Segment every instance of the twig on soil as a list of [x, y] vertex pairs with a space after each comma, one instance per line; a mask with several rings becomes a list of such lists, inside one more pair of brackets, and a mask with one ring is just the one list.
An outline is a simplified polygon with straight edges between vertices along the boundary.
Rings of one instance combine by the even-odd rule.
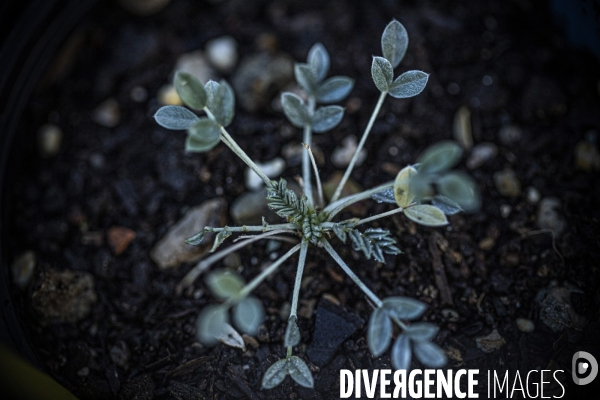
[[432, 257], [433, 268], [436, 285], [440, 293], [443, 302], [452, 305], [453, 303], [452, 296], [448, 284], [447, 277], [445, 271], [444, 265], [441, 260], [440, 254], [437, 245], [438, 238], [436, 233], [433, 233], [429, 238], [428, 246]]

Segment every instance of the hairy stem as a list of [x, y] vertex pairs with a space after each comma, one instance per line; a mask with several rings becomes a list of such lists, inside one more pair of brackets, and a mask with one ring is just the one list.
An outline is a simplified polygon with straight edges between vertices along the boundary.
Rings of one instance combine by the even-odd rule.
[[387, 92], [382, 92], [371, 116], [367, 126], [352, 158], [331, 199], [331, 203], [332, 203], [338, 200], [345, 185], [348, 180], [361, 151], [371, 130], [375, 120], [387, 95]]
[[[302, 174], [304, 189], [304, 193], [306, 196], [310, 205], [313, 205], [312, 187], [311, 176], [311, 169], [309, 155], [307, 152], [303, 152], [302, 159]], [[310, 146], [312, 141], [312, 125], [305, 125], [303, 132], [303, 141], [305, 145]], [[308, 101], [308, 109], [309, 115], [313, 115], [315, 107], [315, 99], [313, 96], [309, 96]]]
[[297, 317], [297, 310], [302, 277], [304, 268], [306, 261], [307, 252], [309, 243], [308, 241], [302, 241], [301, 245], [296, 276], [294, 286], [293, 296], [290, 314], [290, 317]]
[[235, 227], [220, 227], [210, 228], [209, 232], [219, 232], [224, 230], [228, 230], [232, 232], [265, 232], [277, 230], [293, 230], [298, 228], [298, 226], [294, 224], [288, 223], [283, 224], [271, 224], [263, 226], [244, 226], [246, 225]]
[[319, 205], [321, 208], [324, 204], [324, 198], [322, 185], [315, 158], [310, 147], [310, 146], [305, 143], [303, 143], [304, 147], [306, 148], [307, 152], [309, 155], [310, 159], [313, 169], [315, 175], [315, 179], [317, 184], [318, 198]]
[[323, 211], [328, 213], [328, 221], [331, 221], [335, 215], [336, 215], [342, 210], [350, 205], [362, 200], [370, 198], [373, 194], [389, 188], [393, 187], [394, 183], [393, 181], [376, 187], [372, 189], [358, 193], [330, 203]]
[[402, 212], [404, 210], [401, 208], [395, 208], [393, 210], [379, 214], [363, 219], [362, 219], [357, 222], [355, 226], [356, 226], [382, 218], [398, 213]]
[[326, 250], [331, 256], [340, 266], [344, 271], [355, 283], [369, 298], [377, 307], [381, 307], [382, 301], [370, 290], [350, 268], [341, 258], [337, 252], [333, 248], [326, 239], [320, 239], [323, 245]]
[[244, 162], [249, 167], [261, 178], [268, 188], [272, 187], [272, 181], [266, 175], [256, 164], [239, 146], [235, 141], [228, 133], [225, 128], [221, 126], [221, 134], [225, 140], [222, 141]]
[[252, 243], [273, 235], [277, 235], [281, 231], [274, 230], [253, 237], [244, 241], [234, 244], [223, 250], [201, 261], [186, 274], [177, 287], [177, 293], [181, 293], [182, 290], [192, 285], [195, 280], [201, 274], [213, 264], [230, 254]]

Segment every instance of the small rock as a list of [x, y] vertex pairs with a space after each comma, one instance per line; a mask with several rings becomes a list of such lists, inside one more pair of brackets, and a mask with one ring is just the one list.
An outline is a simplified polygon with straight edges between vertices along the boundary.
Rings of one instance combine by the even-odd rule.
[[[335, 148], [332, 153], [331, 158], [332, 163], [338, 168], [342, 168], [348, 166], [357, 149], [358, 145], [357, 139], [354, 135], [350, 135], [343, 139], [340, 145]], [[360, 166], [365, 160], [367, 156], [367, 152], [365, 148], [362, 148], [357, 158], [355, 166]]]
[[450, 346], [448, 346], [445, 350], [445, 352], [449, 359], [461, 363], [463, 362], [463, 358], [461, 353], [460, 350], [454, 347]]
[[[286, 165], [285, 161], [282, 158], [278, 157], [270, 161], [263, 163], [256, 163], [259, 168], [270, 178], [277, 178], [281, 175], [284, 170]], [[263, 187], [264, 183], [260, 177], [253, 171], [248, 167], [245, 171], [245, 182], [246, 188], [250, 190], [255, 191]]]
[[293, 79], [293, 61], [288, 55], [272, 55], [265, 52], [251, 55], [244, 59], [232, 79], [232, 83], [238, 97], [240, 105], [248, 112], [255, 112], [259, 111], [269, 104], [273, 96], [281, 91], [285, 85]]
[[560, 236], [566, 228], [566, 221], [559, 211], [561, 207], [561, 203], [559, 199], [555, 197], [546, 197], [541, 200], [538, 207], [537, 220], [538, 226], [542, 229], [550, 229], [554, 232], [556, 236]]
[[495, 245], [495, 241], [494, 238], [490, 237], [487, 237], [485, 238], [479, 242], [479, 248], [485, 251], [491, 250], [494, 246]]
[[139, 16], [145, 16], [157, 13], [169, 4], [170, 0], [119, 0], [120, 5], [132, 13]]
[[576, 313], [571, 302], [571, 294], [575, 291], [569, 287], [552, 286], [539, 291], [536, 300], [540, 306], [540, 320], [555, 332], [561, 332], [566, 328], [574, 328], [580, 331], [586, 324], [586, 318]]
[[58, 126], [54, 124], [49, 123], [43, 125], [38, 132], [38, 145], [41, 156], [45, 158], [49, 158], [55, 156], [59, 152], [61, 145], [63, 134], [62, 130]]
[[176, 91], [175, 87], [171, 84], [166, 84], [159, 89], [157, 93], [157, 99], [160, 104], [165, 106], [168, 105], [182, 106], [183, 102]]
[[114, 254], [118, 256], [124, 252], [132, 241], [136, 238], [136, 232], [128, 228], [119, 226], [113, 226], [108, 230], [107, 235], [107, 241], [112, 249]]
[[14, 284], [21, 289], [25, 289], [30, 283], [34, 273], [36, 264], [36, 256], [34, 252], [30, 250], [28, 250], [18, 256], [13, 262], [11, 266], [11, 270]]
[[462, 147], [466, 149], [470, 149], [473, 145], [472, 129], [471, 124], [471, 114], [469, 108], [465, 106], [461, 106], [458, 110], [454, 116], [453, 127], [454, 138], [460, 143]]
[[210, 66], [202, 51], [197, 50], [189, 53], [184, 54], [177, 60], [174, 72], [178, 72], [179, 71], [188, 73], [195, 77], [204, 84], [210, 80], [217, 80], [217, 77], [214, 71]]
[[210, 40], [206, 45], [205, 49], [208, 60], [216, 69], [223, 72], [227, 72], [231, 71], [238, 61], [237, 42], [231, 36], [224, 36]]
[[314, 332], [312, 341], [307, 349], [306, 353], [312, 363], [318, 366], [322, 366], [328, 362], [339, 346], [359, 328], [364, 324], [363, 320], [355, 314], [350, 313], [346, 311], [341, 307], [333, 304], [326, 300], [321, 300], [316, 311], [316, 318]]
[[459, 313], [456, 311], [452, 309], [446, 308], [441, 311], [442, 316], [448, 321], [451, 322], [457, 322], [459, 319]]
[[502, 171], [496, 172], [494, 175], [494, 181], [497, 189], [502, 196], [507, 197], [518, 197], [521, 193], [521, 186], [520, 182], [516, 176], [515, 172], [511, 169], [505, 169]]
[[225, 202], [221, 199], [212, 199], [204, 202], [200, 205], [193, 208], [188, 211], [181, 220], [171, 227], [163, 238], [159, 240], [150, 253], [152, 260], [162, 269], [173, 268], [185, 262], [193, 262], [197, 261], [211, 248], [213, 235], [208, 233], [202, 244], [198, 246], [192, 246], [185, 243], [185, 240], [200, 232], [204, 227], [209, 226], [216, 227], [223, 226], [225, 222]]
[[506, 204], [502, 204], [501, 206], [500, 204], [500, 214], [503, 218], [507, 218], [510, 214], [512, 210], [512, 208], [510, 205]]
[[92, 275], [84, 272], [67, 270], [61, 271], [51, 268], [41, 274], [36, 280], [31, 300], [33, 308], [39, 313], [42, 318], [42, 324], [46, 324], [50, 322], [69, 322], [74, 323], [84, 318], [89, 314], [91, 307], [97, 300], [97, 296], [94, 287], [94, 280]]
[[597, 171], [600, 170], [600, 153], [597, 147], [591, 142], [587, 140], [582, 140], [576, 144], [574, 151], [575, 161], [576, 167], [581, 170], [587, 172]]
[[90, 371], [89, 369], [90, 368], [86, 366], [77, 371], [77, 375], [81, 377], [86, 377], [88, 376]]
[[492, 143], [482, 143], [475, 146], [472, 150], [470, 157], [467, 159], [466, 164], [469, 169], [475, 169], [479, 167], [485, 163], [485, 162], [495, 158], [498, 153], [498, 149], [496, 145]]
[[526, 195], [527, 201], [531, 204], [535, 204], [539, 202], [541, 198], [541, 196], [540, 192], [537, 188], [533, 187], [528, 187], [526, 191]]
[[92, 117], [93, 120], [100, 125], [110, 128], [113, 128], [119, 125], [120, 121], [120, 108], [118, 102], [113, 98], [109, 98], [100, 104], [94, 111]]
[[495, 328], [491, 333], [486, 336], [476, 338], [475, 340], [478, 348], [486, 353], [490, 353], [494, 351], [499, 349], [506, 343], [504, 338], [500, 336], [500, 335]]
[[522, 137], [523, 133], [521, 128], [517, 126], [513, 125], [503, 125], [498, 133], [499, 140], [502, 144], [507, 146], [512, 145], [520, 141]]
[[127, 345], [123, 340], [118, 340], [110, 349], [110, 357], [113, 363], [118, 366], [122, 368], [127, 368], [131, 353]]
[[535, 329], [535, 324], [531, 320], [523, 318], [517, 318], [516, 320], [516, 324], [518, 328], [521, 332], [528, 333], [532, 333]]

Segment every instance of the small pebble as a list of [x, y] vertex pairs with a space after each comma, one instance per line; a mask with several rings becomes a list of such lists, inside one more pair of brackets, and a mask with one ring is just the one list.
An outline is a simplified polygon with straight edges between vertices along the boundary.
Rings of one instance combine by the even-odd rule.
[[[338, 168], [342, 168], [348, 166], [358, 146], [357, 138], [353, 135], [350, 135], [343, 139], [340, 145], [335, 148], [332, 153], [331, 158], [332, 163]], [[355, 166], [360, 166], [365, 161], [367, 154], [366, 148], [362, 148], [357, 158]]]
[[181, 55], [177, 61], [174, 72], [180, 71], [188, 73], [197, 78], [200, 82], [204, 84], [210, 80], [218, 80], [215, 72], [209, 64], [209, 63], [202, 51], [197, 50], [192, 52]]
[[77, 371], [77, 375], [81, 377], [86, 377], [88, 376], [90, 371], [89, 369], [90, 368], [86, 366]]
[[40, 128], [38, 132], [38, 145], [41, 156], [45, 158], [49, 158], [56, 155], [60, 149], [63, 136], [62, 130], [55, 124], [47, 123]]
[[171, 105], [180, 106], [184, 104], [172, 84], [166, 84], [159, 89], [157, 93], [157, 99], [160, 105]]
[[494, 246], [495, 245], [495, 241], [494, 239], [490, 237], [486, 237], [485, 239], [481, 240], [479, 244], [479, 248], [485, 251], [491, 250]]
[[500, 207], [500, 213], [503, 218], [507, 218], [510, 214], [512, 210], [512, 208], [510, 205], [506, 204], [502, 204]]
[[528, 187], [526, 191], [526, 195], [527, 201], [531, 204], [535, 204], [539, 202], [541, 198], [541, 194], [540, 192], [537, 188], [533, 187]]
[[[278, 178], [283, 172], [286, 166], [285, 162], [282, 158], [278, 157], [270, 161], [263, 163], [257, 163], [258, 167], [264, 172], [267, 177], [272, 178]], [[248, 167], [245, 172], [245, 180], [246, 188], [254, 191], [259, 189], [263, 187], [264, 183], [260, 177], [253, 171]]]
[[205, 49], [208, 60], [216, 69], [223, 72], [227, 72], [231, 71], [238, 61], [237, 42], [231, 36], [224, 36], [210, 40], [206, 45]]
[[119, 125], [120, 121], [120, 108], [118, 102], [113, 98], [109, 98], [100, 104], [94, 111], [92, 117], [93, 120], [100, 125], [105, 126], [103, 127], [113, 128]]
[[107, 235], [107, 241], [113, 251], [114, 255], [119, 255], [123, 253], [128, 247], [130, 243], [134, 240], [136, 236], [136, 232], [128, 228], [119, 226], [113, 226], [108, 230]]
[[520, 127], [513, 125], [504, 125], [500, 130], [498, 134], [500, 142], [504, 145], [508, 146], [516, 143], [520, 141], [522, 137], [522, 130]]
[[516, 324], [518, 328], [521, 332], [528, 333], [532, 333], [535, 329], [535, 325], [531, 320], [523, 318], [517, 318], [516, 320]]
[[135, 102], [140, 103], [146, 101], [148, 98], [148, 92], [144, 87], [140, 86], [136, 86], [131, 89], [130, 94], [130, 98]]
[[541, 200], [538, 207], [537, 220], [538, 226], [542, 229], [551, 229], [558, 237], [566, 229], [566, 221], [559, 211], [561, 208], [561, 201], [555, 197], [546, 197]]
[[467, 160], [466, 164], [469, 169], [475, 169], [479, 167], [488, 161], [496, 157], [498, 153], [498, 149], [496, 145], [492, 143], [482, 143], [475, 146], [472, 150], [471, 154]]
[[491, 333], [486, 336], [476, 338], [475, 340], [478, 348], [486, 353], [490, 353], [501, 348], [506, 342], [504, 338], [500, 336], [500, 335], [495, 328]]
[[11, 266], [11, 270], [13, 277], [13, 282], [21, 289], [25, 289], [30, 283], [34, 273], [36, 264], [36, 256], [34, 252], [30, 250], [28, 250], [18, 256], [13, 262]]
[[521, 184], [513, 170], [508, 168], [494, 174], [494, 181], [497, 189], [500, 194], [505, 197], [518, 197], [521, 193]]
[[116, 365], [122, 368], [127, 368], [131, 354], [130, 350], [125, 342], [120, 340], [112, 346], [109, 352], [112, 362]]
[[454, 117], [453, 126], [453, 131], [454, 137], [459, 143], [462, 147], [466, 149], [470, 149], [473, 145], [472, 129], [471, 124], [471, 114], [469, 108], [465, 106], [459, 108]]
[[457, 322], [459, 319], [459, 313], [456, 311], [452, 309], [446, 308], [441, 311], [442, 316], [448, 321], [451, 322]]

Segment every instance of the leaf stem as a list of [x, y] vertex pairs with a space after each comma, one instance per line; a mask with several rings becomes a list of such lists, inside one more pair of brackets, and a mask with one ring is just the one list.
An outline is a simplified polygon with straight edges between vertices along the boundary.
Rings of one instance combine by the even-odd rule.
[[322, 185], [320, 177], [314, 156], [310, 147], [310, 146], [305, 143], [303, 143], [303, 144], [306, 149], [308, 154], [309, 154], [310, 160], [314, 170], [315, 178], [317, 184], [318, 196], [319, 206], [323, 207], [324, 203], [324, 199]]
[[350, 268], [341, 258], [337, 252], [333, 248], [326, 239], [320, 239], [323, 245], [326, 250], [331, 256], [340, 266], [344, 271], [354, 282], [369, 298], [377, 307], [381, 307], [382, 301], [370, 290]]
[[393, 187], [394, 183], [395, 182], [391, 181], [371, 189], [352, 195], [330, 203], [323, 211], [328, 213], [328, 221], [331, 221], [335, 215], [336, 215], [342, 210], [352, 204], [362, 200], [370, 198], [372, 194], [376, 193], [389, 188]]
[[388, 93], [389, 92], [381, 92], [380, 96], [361, 139], [351, 160], [331, 199], [331, 203], [332, 203], [338, 200], [345, 185], [352, 171], [362, 149], [371, 130], [375, 120]]
[[210, 228], [209, 232], [219, 232], [227, 229], [232, 232], [265, 232], [277, 230], [291, 230], [299, 228], [297, 225], [290, 223], [286, 223], [284, 224], [271, 224], [263, 226], [245, 226], [247, 225], [232, 227], [222, 227]]
[[[303, 152], [302, 159], [302, 174], [304, 189], [304, 193], [306, 196], [310, 205], [313, 205], [311, 174], [309, 154], [307, 152]], [[305, 145], [310, 147], [312, 142], [312, 126], [309, 124], [305, 124], [303, 132], [303, 141]], [[314, 96], [308, 96], [308, 114], [312, 117], [315, 107], [315, 100]]]
[[390, 211], [379, 214], [363, 219], [359, 220], [356, 224], [356, 226], [382, 218], [398, 213], [402, 212], [404, 210], [401, 208], [397, 208]]
[[297, 317], [297, 310], [302, 277], [304, 268], [306, 261], [307, 252], [309, 243], [308, 241], [302, 241], [301, 245], [296, 276], [294, 286], [293, 296], [290, 314], [290, 317]]

